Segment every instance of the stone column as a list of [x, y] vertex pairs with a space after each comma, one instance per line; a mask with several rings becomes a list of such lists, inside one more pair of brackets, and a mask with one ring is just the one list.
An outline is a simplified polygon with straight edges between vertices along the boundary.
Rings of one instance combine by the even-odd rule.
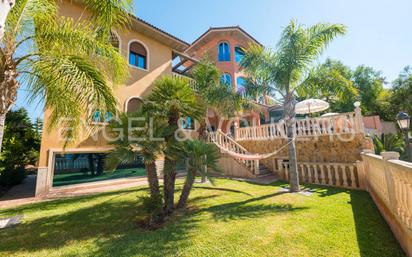
[[239, 120], [237, 120], [234, 124], [234, 139], [237, 140], [238, 140], [239, 136], [238, 132], [239, 124]]
[[41, 196], [47, 194], [49, 190], [48, 179], [48, 167], [38, 167], [36, 179], [36, 183], [35, 194], [36, 197]]
[[356, 102], [354, 103], [355, 109], [355, 123], [356, 133], [362, 133], [364, 132], [364, 128], [363, 119], [360, 106], [361, 104], [360, 102]]

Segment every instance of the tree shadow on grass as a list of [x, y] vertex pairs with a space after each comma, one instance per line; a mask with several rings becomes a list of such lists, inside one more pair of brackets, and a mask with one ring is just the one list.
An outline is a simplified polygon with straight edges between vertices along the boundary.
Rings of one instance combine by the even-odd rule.
[[196, 186], [195, 186], [192, 188], [199, 190], [212, 190], [228, 192], [232, 193], [236, 193], [243, 194], [248, 196], [252, 196], [252, 195], [246, 192], [238, 190], [225, 188], [215, 187]]
[[[109, 198], [80, 209], [70, 210], [64, 213], [36, 219], [5, 230], [0, 230], [0, 256], [19, 251], [35, 252], [53, 250], [57, 251], [66, 246], [77, 248], [83, 248], [88, 250], [87, 255], [96, 256], [128, 256], [138, 254], [144, 256], [163, 256], [178, 255], [181, 249], [191, 245], [190, 236], [205, 217], [202, 213], [207, 212], [212, 214], [213, 219], [222, 221], [241, 219], [251, 219], [275, 213], [286, 213], [305, 209], [287, 204], [266, 204], [261, 201], [286, 193], [280, 192], [247, 199], [242, 201], [225, 203], [219, 205], [202, 207], [198, 203], [208, 199], [221, 196], [212, 194], [199, 196], [191, 199], [190, 202], [201, 208], [177, 212], [164, 227], [154, 231], [141, 230], [136, 224], [137, 218], [145, 216], [141, 204], [129, 197], [125, 199], [119, 198], [122, 194], [135, 193], [146, 188], [139, 188], [114, 192], [110, 192], [97, 195], [55, 201], [19, 208], [19, 209], [33, 212], [48, 209], [61, 208], [78, 203], [83, 203], [103, 197]], [[75, 252], [74, 248], [61, 250], [64, 255], [69, 255], [71, 250]], [[205, 190], [216, 190], [216, 188], [210, 188]]]
[[97, 204], [65, 213], [47, 217], [43, 217], [18, 226], [0, 231], [1, 242], [0, 247], [0, 255], [21, 251], [36, 252], [49, 249], [57, 250], [67, 245], [75, 243], [81, 247], [83, 242], [87, 240], [93, 240], [98, 247], [98, 251], [92, 256], [111, 255], [126, 256], [132, 253], [139, 253], [143, 255], [168, 255], [176, 252], [174, 242], [186, 239], [188, 230], [195, 228], [196, 218], [190, 215], [177, 216], [164, 227], [156, 231], [141, 230], [137, 225], [136, 219], [145, 215], [140, 204], [133, 200], [115, 199], [119, 197], [115, 195], [113, 197]]
[[276, 192], [276, 193], [265, 195], [258, 197], [248, 199], [243, 201], [227, 203], [219, 205], [212, 206], [208, 208], [201, 210], [203, 211], [210, 212], [215, 220], [221, 220], [226, 221], [230, 220], [243, 219], [255, 218], [267, 215], [268, 214], [287, 212], [300, 211], [307, 209], [307, 207], [295, 207], [290, 204], [271, 204], [257, 203], [260, 201], [278, 196], [288, 192]]
[[350, 197], [350, 202], [353, 212], [355, 224], [358, 243], [361, 256], [367, 257], [382, 256], [406, 256], [403, 252], [399, 244], [385, 220], [380, 214], [379, 210], [373, 201], [368, 192], [356, 190], [349, 191]]
[[65, 198], [61, 198], [43, 202], [33, 203], [28, 205], [24, 205], [14, 208], [8, 208], [0, 211], [0, 215], [13, 215], [17, 213], [25, 212], [30, 211], [37, 211], [52, 210], [60, 207], [66, 205], [77, 204], [90, 201], [91, 200], [109, 196], [119, 196], [127, 194], [132, 193], [143, 191], [147, 191], [149, 187], [141, 187], [137, 188], [126, 189], [119, 191], [111, 191], [97, 194], [82, 196], [78, 196]]

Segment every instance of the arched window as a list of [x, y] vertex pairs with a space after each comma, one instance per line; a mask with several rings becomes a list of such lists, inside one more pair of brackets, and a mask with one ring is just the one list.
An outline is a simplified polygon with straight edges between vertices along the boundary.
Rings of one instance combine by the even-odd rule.
[[186, 130], [195, 130], [195, 124], [192, 118], [191, 117], [187, 117], [182, 119], [182, 128]]
[[218, 61], [230, 61], [230, 47], [228, 43], [227, 42], [223, 42], [219, 44], [218, 49]]
[[236, 81], [237, 85], [237, 93], [245, 97], [246, 93], [246, 87], [245, 89], [246, 79], [243, 77], [238, 77]]
[[114, 48], [115, 47], [117, 49], [121, 48], [120, 47], [120, 40], [116, 33], [112, 32], [110, 32], [110, 39], [109, 37], [110, 42]]
[[220, 80], [222, 84], [227, 86], [231, 88], [232, 83], [232, 79], [230, 74], [226, 73], [223, 73], [221, 76]]
[[136, 97], [128, 100], [126, 104], [126, 112], [129, 113], [137, 112], [138, 111], [142, 109], [143, 103], [142, 99]]
[[238, 63], [240, 63], [242, 60], [245, 54], [244, 50], [240, 47], [238, 46], [236, 47], [235, 48], [235, 61]]
[[145, 47], [140, 43], [136, 42], [132, 42], [129, 47], [129, 64], [136, 67], [143, 69], [147, 69], [147, 51]]

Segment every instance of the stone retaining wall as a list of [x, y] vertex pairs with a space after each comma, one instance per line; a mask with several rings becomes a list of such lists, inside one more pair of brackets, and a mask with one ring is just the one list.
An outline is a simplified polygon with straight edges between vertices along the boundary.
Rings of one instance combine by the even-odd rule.
[[[296, 145], [298, 162], [317, 162], [340, 163], [353, 163], [361, 159], [361, 152], [365, 149], [373, 150], [373, 144], [370, 138], [364, 136], [364, 134], [358, 134], [354, 135], [342, 135], [310, 137], [297, 138]], [[252, 153], [270, 153], [275, 151], [287, 144], [286, 139], [278, 138], [279, 139], [265, 140], [238, 141], [238, 143]], [[287, 147], [285, 147], [275, 156], [288, 158]], [[270, 166], [270, 160], [263, 160], [263, 163]]]

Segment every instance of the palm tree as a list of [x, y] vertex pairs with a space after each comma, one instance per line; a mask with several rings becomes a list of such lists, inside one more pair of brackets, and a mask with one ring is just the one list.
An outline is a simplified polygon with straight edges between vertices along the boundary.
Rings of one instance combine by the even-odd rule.
[[[203, 58], [191, 71], [191, 75], [195, 83], [196, 93], [198, 97], [198, 101], [209, 108], [213, 109], [220, 117], [229, 118], [233, 117], [238, 114], [243, 110], [255, 110], [258, 108], [252, 102], [245, 99], [239, 94], [233, 91], [233, 89], [222, 83], [220, 79], [221, 74], [216, 65], [207, 58]], [[204, 118], [198, 120], [199, 124], [198, 132], [200, 140], [207, 141], [207, 109], [204, 115]], [[207, 180], [206, 176], [202, 173], [202, 183], [205, 183]]]
[[16, 101], [17, 92], [22, 82], [26, 84], [32, 99], [44, 99], [45, 108], [50, 110], [49, 129], [59, 124], [73, 129], [67, 131], [66, 137], [73, 137], [81, 124], [81, 118], [91, 118], [93, 110], [114, 112], [117, 104], [113, 92], [112, 85], [122, 82], [127, 76], [128, 72], [126, 61], [110, 43], [109, 37], [111, 28], [125, 26], [128, 22], [128, 13], [131, 9], [131, 0], [111, 1], [89, 0], [84, 2], [85, 7], [90, 15], [90, 19], [83, 19], [76, 21], [70, 18], [62, 17], [58, 14], [58, 1], [18, 0], [8, 14], [4, 25], [3, 35], [0, 40], [0, 150], [3, 134], [5, 116]]
[[181, 195], [178, 203], [176, 208], [183, 208], [185, 207], [195, 180], [195, 177], [200, 173], [203, 177], [208, 175], [207, 169], [209, 168], [215, 171], [220, 172], [220, 170], [217, 165], [220, 155], [217, 149], [214, 145], [205, 143], [199, 140], [195, 140], [191, 141], [188, 140], [183, 143], [182, 151], [181, 151], [179, 156], [182, 160], [186, 162], [187, 169], [187, 173], [185, 181]]
[[[279, 94], [283, 98], [284, 112], [284, 119], [287, 127], [288, 147], [289, 161], [291, 166], [290, 171], [290, 190], [293, 192], [299, 191], [299, 181], [297, 169], [296, 151], [294, 141], [295, 135], [294, 131], [295, 115], [295, 98], [296, 90], [303, 85], [309, 71], [314, 60], [316, 60], [329, 43], [336, 37], [344, 34], [346, 30], [345, 26], [338, 24], [319, 23], [308, 28], [302, 25], [298, 25], [295, 21], [291, 21], [287, 27], [283, 30], [281, 38], [277, 45], [276, 51], [267, 50], [257, 47], [250, 53], [246, 50], [246, 55], [242, 62], [245, 72], [252, 78], [255, 85], [255, 90], [262, 90], [269, 91], [272, 95]], [[265, 87], [262, 83], [266, 83]]]
[[151, 197], [154, 199], [161, 199], [161, 197], [158, 178], [156, 170], [156, 160], [158, 160], [162, 153], [165, 144], [164, 140], [160, 140], [167, 129], [167, 125], [164, 120], [158, 119], [155, 121], [151, 120], [149, 112], [140, 111], [133, 113], [123, 113], [119, 114], [119, 118], [110, 122], [109, 128], [111, 136], [114, 140], [110, 143], [116, 148], [108, 155], [107, 162], [107, 167], [113, 170], [120, 164], [130, 162], [132, 162], [138, 158], [141, 158], [145, 166]]
[[176, 147], [179, 141], [178, 124], [181, 118], [190, 117], [194, 120], [200, 120], [205, 112], [205, 106], [200, 102], [198, 100], [194, 91], [190, 85], [188, 79], [169, 77], [165, 77], [155, 82], [155, 87], [147, 99], [149, 100], [147, 107], [151, 110], [151, 114], [156, 117], [165, 118], [167, 121], [169, 132], [165, 134], [166, 146], [164, 150], [165, 159], [164, 170], [164, 198], [165, 204], [164, 208], [167, 214], [173, 213], [174, 203], [174, 195], [176, 174], [176, 165], [177, 155]]
[[119, 164], [132, 162], [139, 158], [143, 161], [147, 175], [150, 193], [150, 197], [143, 199], [149, 215], [148, 226], [154, 226], [162, 223], [164, 219], [163, 204], [163, 199], [160, 191], [159, 180], [156, 167], [156, 162], [161, 156], [166, 143], [161, 139], [167, 130], [167, 125], [165, 121], [160, 119], [152, 120], [148, 112], [140, 111], [133, 113], [123, 113], [119, 114], [119, 118], [112, 121], [109, 126], [110, 135], [115, 139], [110, 143], [116, 148], [107, 156], [106, 165], [110, 170], [115, 170]]
[[[199, 101], [209, 108], [212, 108], [220, 116], [226, 118], [231, 118], [243, 110], [255, 110], [256, 106], [246, 99], [232, 90], [232, 88], [222, 84], [220, 78], [221, 74], [216, 65], [207, 58], [200, 61], [191, 71], [191, 75], [194, 81], [197, 95]], [[207, 112], [204, 118], [199, 120], [200, 125], [198, 131], [201, 139], [205, 140], [207, 135], [205, 134], [206, 126]]]

